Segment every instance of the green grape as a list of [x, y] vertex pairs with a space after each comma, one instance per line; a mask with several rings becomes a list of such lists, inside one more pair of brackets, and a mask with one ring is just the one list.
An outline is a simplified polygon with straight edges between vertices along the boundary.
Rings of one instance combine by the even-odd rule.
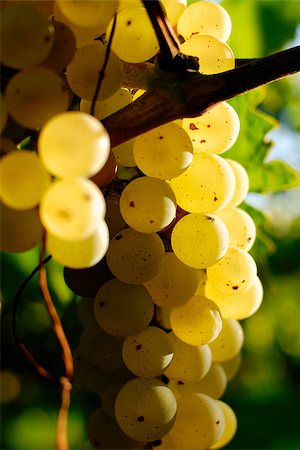
[[195, 152], [201, 152], [201, 151], [213, 154], [221, 154], [230, 149], [236, 141], [240, 130], [240, 123], [238, 115], [231, 105], [225, 102], [221, 102], [205, 112], [200, 116], [192, 118], [187, 118], [183, 119], [183, 129], [189, 134]]
[[0, 134], [3, 131], [7, 122], [8, 115], [7, 110], [5, 97], [0, 93]]
[[205, 295], [217, 304], [221, 312], [223, 318], [242, 320], [251, 316], [260, 308], [263, 298], [263, 287], [260, 279], [256, 276], [251, 287], [244, 292], [234, 296], [230, 293], [226, 293], [218, 290], [210, 281], [207, 281], [205, 287]]
[[181, 307], [175, 308], [171, 310], [170, 321], [174, 334], [181, 340], [186, 343], [192, 345], [201, 345], [211, 343], [220, 334], [222, 327], [222, 319], [219, 309], [215, 303], [203, 296], [199, 295], [194, 295], [186, 304]]
[[63, 15], [71, 22], [78, 26], [90, 28], [101, 26], [104, 32], [109, 22], [116, 12], [118, 5], [118, 0], [57, 0], [58, 5]]
[[126, 227], [126, 224], [121, 215], [119, 207], [119, 197], [115, 194], [105, 199], [107, 200], [106, 201], [106, 213], [105, 220], [109, 228], [110, 234], [112, 236], [114, 236]]
[[184, 449], [195, 450], [205, 450], [215, 443], [223, 434], [225, 422], [223, 413], [218, 405], [217, 401], [204, 394], [195, 393], [191, 393], [180, 397], [177, 401], [177, 411], [175, 423], [168, 435], [171, 439], [173, 445], [172, 449], [180, 450]]
[[58, 72], [64, 70], [71, 62], [75, 54], [76, 50], [76, 40], [73, 32], [66, 24], [56, 21], [52, 21], [55, 30], [54, 37], [54, 42], [50, 52], [46, 58], [43, 62], [42, 65], [54, 71]]
[[227, 385], [227, 379], [226, 374], [220, 363], [212, 363], [209, 370], [205, 376], [198, 381], [190, 382], [186, 382], [175, 380], [170, 380], [168, 386], [172, 391], [177, 399], [184, 395], [192, 393], [199, 393], [207, 395], [212, 398], [217, 399], [221, 397], [224, 393], [226, 389]]
[[[137, 63], [149, 60], [151, 58], [159, 51], [159, 46], [153, 27], [145, 9], [141, 7], [133, 7], [135, 8], [124, 9], [117, 14], [116, 26], [112, 42], [112, 50], [124, 61], [133, 63]], [[109, 39], [113, 24], [111, 20], [107, 30], [107, 39]]]
[[48, 232], [63, 240], [76, 241], [88, 238], [96, 231], [100, 220], [105, 216], [105, 201], [103, 195], [94, 183], [84, 178], [72, 178], [54, 182], [44, 195], [41, 201], [40, 210], [41, 221]]
[[36, 153], [24, 150], [20, 150], [8, 152], [0, 161], [0, 196], [2, 201], [11, 208], [18, 209], [29, 209], [38, 205], [43, 195], [50, 183], [50, 177]]
[[254, 243], [256, 235], [256, 227], [254, 222], [252, 218], [244, 211], [240, 209], [231, 207], [231, 208], [228, 207], [216, 213], [216, 214], [223, 222], [226, 226], [228, 230], [229, 234], [229, 246], [234, 247], [240, 248], [246, 251], [249, 251]]
[[166, 227], [174, 218], [176, 214], [176, 202], [174, 193], [168, 184], [164, 181], [151, 177], [141, 177], [130, 182], [123, 191], [120, 200], [120, 211], [126, 223], [135, 230], [144, 233], [151, 233], [159, 231]]
[[135, 139], [131, 139], [131, 140], [125, 142], [119, 145], [112, 148], [112, 150], [115, 156], [118, 166], [125, 167], [135, 167], [136, 165], [133, 152]]
[[213, 213], [227, 206], [231, 199], [235, 188], [235, 180], [233, 172], [230, 166], [221, 156], [200, 152], [195, 154], [192, 163], [183, 174], [171, 180], [170, 184], [175, 194], [178, 205], [187, 212], [198, 213]]
[[94, 310], [95, 316], [98, 323], [106, 332], [115, 336], [124, 337], [141, 332], [147, 327], [153, 317], [154, 309], [153, 303], [150, 296], [145, 288], [140, 285], [132, 285], [126, 284], [116, 279], [112, 279], [105, 283], [100, 289], [95, 297]]
[[39, 218], [38, 209], [17, 210], [9, 208], [0, 202], [0, 232], [1, 236], [0, 243], [0, 250], [12, 253], [26, 252], [42, 242], [43, 232], [43, 228]]
[[226, 374], [228, 382], [232, 380], [236, 375], [241, 365], [242, 359], [241, 353], [240, 352], [237, 354], [232, 358], [228, 360], [224, 361], [220, 363], [222, 366]]
[[[94, 43], [80, 47], [76, 52], [72, 61], [68, 66], [66, 72], [67, 80], [72, 91], [78, 96], [88, 100], [92, 100], [95, 94], [97, 83], [99, 78], [99, 74], [104, 62], [106, 52], [106, 48], [102, 43], [95, 41]], [[97, 98], [103, 100], [113, 95], [121, 86], [123, 75], [123, 66], [121, 61], [117, 55], [112, 51], [110, 51], [108, 63], [105, 70], [105, 74]]]
[[208, 345], [189, 345], [181, 340], [172, 332], [168, 334], [174, 350], [174, 356], [169, 366], [165, 369], [164, 374], [170, 379], [175, 379], [184, 382], [194, 382], [199, 380], [207, 374], [211, 366], [212, 358], [210, 349]]
[[54, 28], [52, 24], [35, 9], [27, 5], [22, 5], [18, 4], [4, 9], [1, 13], [0, 21], [1, 37], [1, 43], [0, 60], [2, 64], [13, 68], [20, 69], [34, 66], [40, 64], [48, 55], [52, 47], [54, 39]]
[[61, 264], [70, 268], [81, 269], [93, 266], [103, 258], [107, 251], [109, 244], [109, 231], [106, 223], [103, 219], [99, 219], [96, 231], [85, 239], [74, 241], [62, 239], [48, 232], [47, 235], [47, 241], [46, 243], [49, 253], [51, 253], [54, 259]]
[[122, 351], [123, 359], [128, 369], [136, 375], [144, 378], [160, 376], [173, 359], [173, 346], [168, 333], [154, 326], [149, 326], [144, 330], [137, 334], [126, 337], [124, 341]]
[[230, 359], [234, 357], [241, 350], [244, 340], [244, 335], [243, 330], [240, 324], [237, 320], [231, 319], [223, 319], [223, 324], [222, 329], [220, 333], [213, 342], [210, 343], [210, 347], [212, 352], [212, 357], [214, 362], [222, 362]]
[[160, 381], [154, 378], [135, 378], [124, 385], [118, 393], [115, 404], [115, 411], [116, 419], [123, 432], [133, 439], [147, 442], [157, 440], [167, 433], [173, 425], [176, 413], [176, 400], [171, 390]]
[[236, 161], [229, 159], [225, 159], [231, 167], [234, 174], [236, 183], [235, 184], [235, 190], [231, 199], [227, 206], [230, 207], [235, 207], [241, 204], [247, 195], [249, 190], [249, 178], [246, 170], [241, 164]]
[[39, 128], [43, 125], [53, 116], [67, 110], [70, 104], [71, 98], [70, 92], [63, 78], [58, 74], [44, 67], [33, 67], [35, 68], [26, 69], [13, 76], [9, 82], [6, 89], [6, 100], [9, 113], [15, 121], [25, 127], [33, 129]]
[[88, 430], [87, 430], [89, 439], [95, 449], [103, 449], [108, 450], [119, 449], [117, 450], [133, 449], [135, 444], [134, 441], [124, 434], [113, 417], [109, 417], [102, 408], [99, 408], [93, 412], [89, 418], [88, 423]]
[[181, 16], [187, 5], [187, 1], [185, 0], [162, 0], [162, 4], [165, 9], [167, 17], [172, 26], [173, 26], [177, 25], [180, 15]]
[[94, 117], [86, 113], [78, 111], [69, 111], [54, 116], [45, 124], [41, 131], [38, 142], [38, 150], [42, 161], [49, 172], [58, 177], [91, 176], [96, 174], [99, 170], [103, 168], [108, 159], [110, 150], [110, 139], [108, 133], [100, 122]]
[[189, 300], [196, 292], [199, 285], [205, 276], [203, 272], [185, 265], [173, 252], [167, 252], [164, 259], [163, 264], [156, 276], [145, 283], [145, 286], [150, 293], [154, 303], [159, 306], [169, 308], [181, 306]]
[[[104, 100], [98, 100], [95, 104], [94, 116], [98, 119], [101, 120], [111, 115], [117, 111], [123, 108], [132, 102], [132, 97], [130, 91], [127, 89], [121, 88], [111, 96]], [[88, 100], [82, 99], [80, 103], [80, 110], [87, 113], [91, 112], [92, 101]]]
[[156, 276], [162, 266], [165, 256], [164, 246], [159, 236], [154, 233], [150, 234], [140, 233], [130, 228], [119, 232], [110, 242], [107, 254], [107, 262], [110, 269], [114, 276], [125, 283], [134, 284], [142, 284]]
[[210, 214], [188, 214], [180, 219], [174, 227], [171, 236], [172, 249], [179, 260], [188, 266], [198, 269], [203, 269], [213, 265], [225, 255], [228, 249], [229, 241], [229, 237], [227, 229], [221, 220], [217, 216]]
[[222, 401], [218, 400], [217, 402], [224, 415], [225, 423], [224, 431], [220, 438], [209, 448], [212, 449], [220, 449], [224, 447], [231, 441], [235, 434], [237, 429], [237, 419], [235, 414], [231, 407], [227, 404]]
[[206, 35], [195, 35], [181, 45], [180, 50], [183, 54], [194, 56], [199, 58], [200, 65], [199, 72], [206, 75], [224, 72], [235, 68], [235, 59], [231, 47], [212, 36]]
[[228, 251], [219, 262], [207, 268], [207, 276], [210, 283], [213, 284], [215, 288], [225, 293], [231, 293], [231, 295], [237, 295], [242, 293], [251, 287], [254, 282], [257, 272], [257, 268], [254, 260], [245, 250], [229, 247]]
[[223, 7], [215, 3], [203, 1], [201, 1], [188, 6], [183, 12], [179, 18], [177, 28], [178, 34], [182, 35], [186, 41], [197, 34], [202, 35], [210, 35], [218, 39], [223, 42], [227, 41], [231, 32], [231, 20], [229, 15]]
[[179, 176], [191, 163], [193, 159], [193, 147], [190, 139], [188, 135], [178, 124], [171, 122], [151, 130], [139, 136], [135, 139], [134, 150], [134, 157], [136, 164], [142, 172], [148, 176], [158, 178], [164, 180], [170, 179]]

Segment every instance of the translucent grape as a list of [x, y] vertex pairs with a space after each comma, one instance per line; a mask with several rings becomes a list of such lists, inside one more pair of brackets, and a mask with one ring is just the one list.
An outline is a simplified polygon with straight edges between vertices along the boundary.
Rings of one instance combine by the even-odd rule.
[[160, 381], [154, 378], [135, 378], [124, 385], [118, 393], [115, 404], [115, 411], [116, 419], [123, 432], [133, 439], [147, 442], [157, 440], [168, 432], [171, 428], [174, 422], [176, 413], [176, 400], [170, 389]]
[[[132, 102], [132, 97], [130, 91], [127, 89], [121, 88], [108, 98], [104, 100], [98, 100], [95, 104], [94, 116], [98, 119], [101, 120], [111, 115], [117, 111], [123, 108]], [[80, 110], [87, 113], [91, 112], [92, 101], [88, 100], [82, 99], [80, 103]]]
[[247, 195], [249, 190], [249, 178], [246, 170], [241, 164], [236, 161], [230, 159], [226, 159], [233, 171], [235, 178], [236, 183], [235, 184], [235, 190], [231, 199], [227, 206], [230, 207], [234, 207], [240, 205]]
[[220, 154], [226, 152], [235, 143], [239, 133], [240, 127], [240, 123], [239, 118], [235, 110], [227, 102], [221, 102], [210, 109], [200, 116], [192, 118], [187, 118], [183, 119], [183, 128], [189, 135], [196, 153], [201, 151], [214, 154]]
[[236, 375], [240, 367], [242, 362], [242, 358], [241, 353], [238, 353], [232, 358], [228, 360], [221, 362], [221, 364], [226, 374], [228, 382], [232, 380]]
[[136, 165], [133, 152], [135, 139], [131, 139], [131, 140], [125, 142], [119, 145], [112, 148], [112, 150], [115, 156], [118, 166], [125, 167], [135, 167]]
[[234, 296], [230, 293], [225, 293], [215, 288], [213, 284], [207, 281], [205, 287], [205, 295], [217, 304], [221, 312], [222, 317], [232, 319], [243, 320], [253, 315], [260, 307], [263, 299], [263, 288], [260, 279], [256, 277], [251, 287], [244, 292]]
[[177, 338], [175, 334], [171, 331], [168, 335], [173, 347], [174, 355], [170, 364], [163, 373], [169, 378], [179, 380], [182, 382], [192, 382], [197, 381], [204, 377], [208, 372], [210, 368], [212, 360], [210, 349], [208, 345], [190, 345]]
[[40, 64], [46, 58], [50, 51], [53, 44], [54, 36], [54, 28], [52, 24], [35, 9], [27, 5], [22, 5], [18, 4], [4, 9], [1, 13], [0, 21], [1, 37], [1, 43], [0, 60], [2, 64], [18, 69], [30, 67]]
[[199, 72], [206, 75], [224, 72], [233, 69], [235, 66], [235, 59], [232, 50], [228, 45], [213, 37], [208, 35], [197, 35], [192, 37], [180, 46], [180, 51], [185, 54], [198, 57], [200, 65]]
[[139, 377], [155, 377], [161, 375], [172, 360], [173, 356], [173, 346], [168, 334], [159, 328], [151, 326], [137, 334], [129, 336], [124, 340], [122, 351], [123, 359], [129, 370]]
[[236, 208], [228, 208], [228, 207], [216, 213], [217, 216], [223, 221], [227, 228], [229, 233], [229, 246], [234, 247], [240, 248], [246, 251], [249, 251], [254, 243], [256, 235], [256, 227], [254, 222], [250, 215], [244, 211], [240, 209]]
[[47, 233], [47, 246], [48, 250], [56, 261], [65, 266], [72, 268], [77, 268], [77, 269], [90, 267], [96, 264], [103, 258], [107, 251], [109, 243], [109, 231], [106, 222], [100, 218], [96, 231], [90, 236], [85, 239], [76, 241], [64, 240], [55, 236], [51, 233]]
[[118, 4], [118, 0], [103, 0], [99, 1], [91, 0], [57, 0], [59, 7], [66, 18], [76, 25], [89, 28], [100, 26], [105, 30], [105, 28], [108, 24], [111, 18], [113, 17], [117, 10]]
[[182, 35], [186, 40], [198, 34], [203, 35], [210, 35], [224, 42], [228, 41], [231, 31], [231, 20], [229, 15], [223, 7], [215, 3], [203, 1], [192, 4], [184, 10], [179, 19], [177, 27], [178, 34]]
[[116, 159], [113, 152], [111, 151], [110, 150], [108, 158], [105, 164], [104, 165], [94, 176], [90, 177], [91, 181], [92, 181], [100, 188], [108, 186], [114, 179], [117, 170]]
[[202, 269], [213, 265], [225, 255], [228, 249], [229, 241], [229, 236], [226, 227], [220, 219], [213, 215], [195, 214], [188, 214], [179, 220], [172, 231], [171, 238], [172, 248], [175, 254], [184, 264], [197, 269]]
[[115, 276], [122, 281], [131, 284], [142, 284], [156, 276], [162, 266], [165, 256], [164, 246], [160, 238], [157, 234], [146, 234], [137, 232], [129, 227], [121, 231], [111, 240], [107, 254], [107, 262], [110, 269]]
[[[100, 71], [104, 63], [106, 48], [102, 43], [95, 41], [95, 43], [89, 45], [85, 45], [77, 50], [72, 62], [68, 66], [66, 72], [68, 83], [73, 92], [78, 96], [88, 100], [92, 100], [95, 93]], [[100, 99], [105, 99], [113, 95], [121, 86], [123, 75], [123, 68], [122, 63], [118, 56], [112, 51], [109, 53], [109, 58], [104, 77], [102, 81], [101, 88], [97, 98]]]
[[193, 159], [193, 147], [190, 139], [187, 133], [177, 124], [171, 122], [151, 130], [139, 136], [135, 139], [134, 150], [134, 158], [139, 169], [148, 176], [158, 178], [164, 180], [173, 178], [179, 176], [191, 163]]
[[182, 305], [188, 301], [196, 292], [199, 284], [205, 276], [203, 272], [185, 265], [173, 252], [167, 252], [164, 259], [163, 264], [156, 276], [144, 284], [150, 293], [154, 303], [162, 307], [177, 307]]
[[177, 401], [177, 411], [175, 423], [168, 435], [171, 438], [173, 445], [172, 449], [204, 450], [208, 448], [220, 438], [223, 433], [225, 423], [222, 411], [215, 400], [204, 394], [195, 393], [191, 393], [181, 397]]
[[70, 64], [75, 54], [76, 50], [76, 40], [74, 34], [70, 28], [66, 24], [52, 20], [52, 24], [55, 29], [54, 38], [54, 42], [49, 54], [43, 62], [42, 65], [49, 68], [54, 71], [61, 71]]
[[0, 93], [0, 132], [2, 133], [3, 129], [4, 130], [7, 120], [8, 116], [7, 112], [6, 103], [4, 96]]
[[171, 330], [170, 318], [171, 310], [170, 308], [164, 308], [156, 307], [155, 310], [155, 318], [159, 324], [161, 328], [165, 329], [166, 330]]
[[230, 293], [233, 295], [240, 294], [250, 288], [254, 282], [257, 272], [257, 268], [254, 260], [246, 251], [237, 248], [229, 247], [228, 251], [222, 259], [213, 266], [208, 267], [207, 272], [207, 276], [210, 283], [214, 285], [215, 288], [225, 293]]
[[95, 317], [99, 324], [106, 332], [115, 336], [119, 336], [124, 337], [138, 333], [144, 330], [148, 325], [153, 317], [154, 309], [153, 303], [150, 296], [147, 291], [143, 286], [126, 284], [116, 279], [112, 279], [103, 285], [98, 292], [95, 299], [94, 308]]
[[100, 220], [105, 216], [105, 200], [100, 190], [91, 181], [81, 178], [73, 178], [54, 182], [46, 192], [41, 201], [40, 210], [41, 221], [48, 232], [63, 240], [75, 241], [88, 238], [97, 230]]
[[63, 177], [85, 176], [89, 177], [96, 174], [105, 164], [109, 156], [110, 148], [110, 139], [108, 133], [100, 122], [94, 117], [86, 113], [77, 111], [70, 111], [56, 115], [51, 118], [44, 126], [41, 131], [38, 142], [38, 150], [42, 161], [49, 172], [56, 176]]
[[210, 343], [210, 347], [212, 352], [212, 357], [214, 362], [222, 362], [230, 359], [240, 352], [244, 341], [244, 335], [243, 330], [240, 324], [237, 320], [231, 319], [223, 319], [223, 325], [222, 329], [220, 333], [214, 341]]
[[2, 201], [11, 208], [20, 209], [29, 209], [38, 205], [43, 194], [50, 184], [50, 177], [36, 153], [29, 151], [23, 150], [21, 151], [12, 151], [6, 154], [0, 161], [0, 196]]
[[173, 27], [177, 24], [179, 18], [185, 9], [187, 5], [187, 1], [185, 0], [162, 0], [162, 5], [164, 6], [167, 16], [167, 17]]
[[[133, 63], [137, 63], [149, 60], [151, 58], [158, 52], [159, 46], [153, 27], [145, 9], [141, 7], [136, 7], [120, 11], [117, 15], [116, 27], [112, 42], [112, 50], [124, 61]], [[112, 20], [107, 29], [107, 38], [109, 38], [112, 28]]]
[[186, 304], [181, 307], [172, 309], [170, 317], [170, 322], [174, 333], [179, 339], [188, 344], [193, 345], [202, 345], [212, 342], [220, 334], [222, 327], [222, 319], [219, 309], [215, 303], [203, 296], [197, 295], [189, 300]]
[[6, 98], [8, 111], [15, 121], [25, 127], [34, 129], [39, 128], [47, 122], [51, 117], [68, 109], [71, 99], [70, 92], [62, 77], [47, 68], [41, 67], [33, 67], [35, 68], [26, 69], [13, 76], [9, 82], [6, 89]]
[[201, 152], [194, 155], [192, 163], [183, 174], [171, 180], [170, 185], [175, 193], [177, 202], [180, 207], [189, 212], [196, 213], [212, 213], [221, 209], [228, 205], [234, 192], [235, 186], [235, 180], [233, 172], [228, 163], [221, 157], [217, 155], [209, 154]]
[[225, 423], [224, 431], [220, 438], [209, 448], [212, 449], [219, 449], [224, 447], [231, 441], [235, 434], [237, 429], [237, 419], [235, 414], [231, 407], [227, 404], [222, 401], [218, 400], [217, 402], [224, 415]]
[[114, 236], [126, 227], [126, 224], [124, 220], [121, 215], [119, 207], [119, 199], [116, 195], [109, 197], [106, 200], [106, 213], [105, 220], [108, 225], [110, 233], [112, 237]]
[[144, 233], [151, 233], [159, 231], [166, 227], [173, 219], [176, 213], [176, 202], [174, 193], [168, 184], [164, 181], [149, 177], [142, 177], [136, 179], [129, 183], [123, 191], [120, 200], [120, 211], [126, 223], [135, 230]]
[[41, 243], [43, 234], [43, 228], [39, 218], [39, 214], [37, 209], [18, 210], [9, 208], [0, 202], [1, 209], [0, 214], [0, 228], [1, 232], [0, 247], [2, 251], [13, 253], [25, 252], [36, 246], [37, 244]]

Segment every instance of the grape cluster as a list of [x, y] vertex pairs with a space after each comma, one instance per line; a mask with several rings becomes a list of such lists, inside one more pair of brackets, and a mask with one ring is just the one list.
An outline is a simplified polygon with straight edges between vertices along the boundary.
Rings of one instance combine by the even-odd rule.
[[[1, 152], [2, 250], [21, 253], [41, 243], [45, 229], [47, 250], [63, 266], [66, 284], [82, 298], [77, 312], [84, 328], [75, 355], [75, 384], [96, 394], [101, 398], [101, 407], [91, 415], [88, 427], [89, 437], [95, 448], [142, 448], [145, 444], [161, 449], [212, 449], [224, 447], [232, 438], [237, 428], [236, 417], [230, 406], [219, 400], [238, 369], [243, 341], [243, 329], [238, 321], [253, 315], [262, 302], [263, 290], [255, 262], [248, 252], [254, 243], [256, 231], [252, 218], [239, 207], [248, 193], [249, 183], [246, 171], [238, 162], [220, 156], [235, 143], [239, 132], [239, 119], [233, 108], [223, 101], [200, 116], [176, 121], [163, 125], [111, 149], [109, 136], [100, 121], [129, 104], [144, 92], [122, 88], [124, 63], [141, 63], [155, 57], [159, 49], [158, 41], [146, 12], [138, 0], [30, 2], [11, 0], [1, 11], [1, 63], [10, 68], [12, 73], [1, 99]], [[162, 0], [170, 22], [182, 37], [181, 53], [199, 57], [201, 74], [219, 73], [234, 68], [234, 55], [226, 42], [231, 32], [231, 22], [226, 10], [214, 3], [200, 1], [187, 7], [184, 0]], [[39, 131], [35, 152], [18, 148], [8, 139], [6, 120], [14, 121], [19, 127]], [[112, 32], [115, 13], [117, 20], [107, 67], [92, 117], [90, 113], [100, 70], [105, 60], [106, 43]], [[137, 167], [134, 179], [124, 182], [119, 174], [126, 167]], [[114, 180], [115, 188], [106, 188]]]

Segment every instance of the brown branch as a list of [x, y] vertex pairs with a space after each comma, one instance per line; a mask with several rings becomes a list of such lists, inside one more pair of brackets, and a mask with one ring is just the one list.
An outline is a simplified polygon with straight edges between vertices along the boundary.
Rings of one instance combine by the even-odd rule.
[[56, 446], [57, 450], [67, 450], [68, 448], [67, 424], [68, 422], [68, 413], [70, 405], [71, 397], [71, 392], [72, 386], [68, 378], [61, 377], [60, 381], [61, 385], [61, 405], [59, 410], [57, 422], [56, 439]]

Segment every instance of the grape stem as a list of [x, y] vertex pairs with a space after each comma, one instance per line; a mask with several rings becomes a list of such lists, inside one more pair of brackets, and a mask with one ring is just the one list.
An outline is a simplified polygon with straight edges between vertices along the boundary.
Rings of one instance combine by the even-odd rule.
[[[171, 72], [163, 72], [160, 77], [158, 68], [156, 77], [147, 76], [150, 82], [148, 91], [132, 103], [102, 121], [110, 136], [112, 147], [120, 144], [160, 125], [179, 118], [199, 116], [219, 102], [227, 100], [250, 90], [300, 71], [300, 45], [262, 58], [247, 60], [238, 60], [238, 67], [226, 72], [210, 75], [204, 75], [197, 73], [188, 74], [184, 76]], [[141, 70], [146, 70], [150, 67], [140, 64]]]

